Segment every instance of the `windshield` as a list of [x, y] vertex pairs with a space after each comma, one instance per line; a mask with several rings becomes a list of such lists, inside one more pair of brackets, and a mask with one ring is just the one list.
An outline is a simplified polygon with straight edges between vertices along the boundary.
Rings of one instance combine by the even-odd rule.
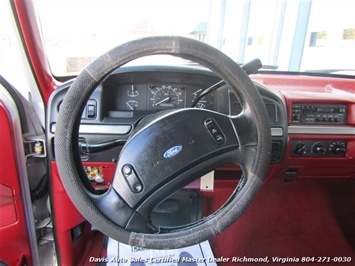
[[[75, 75], [92, 60], [106, 51], [118, 45], [131, 40], [147, 36], [162, 35], [179, 35], [203, 41], [221, 50], [238, 63], [243, 63], [259, 57], [265, 68], [281, 71], [304, 71], [349, 74], [354, 75], [355, 63], [355, 1], [351, 0], [243, 0], [181, 0], [175, 1], [171, 0], [141, 1], [137, 0], [101, 1], [43, 1], [36, 2], [38, 8], [46, 51], [52, 71], [55, 76]], [[149, 58], [142, 61], [147, 64], [172, 64], [161, 56], [157, 58]], [[184, 60], [176, 59], [173, 64], [185, 64]]]

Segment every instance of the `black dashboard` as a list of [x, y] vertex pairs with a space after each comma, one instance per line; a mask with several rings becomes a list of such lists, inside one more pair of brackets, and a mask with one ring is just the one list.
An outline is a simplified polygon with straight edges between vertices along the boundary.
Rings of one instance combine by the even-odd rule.
[[[176, 66], [141, 66], [139, 67], [122, 67], [111, 73], [94, 91], [87, 102], [83, 112], [79, 132], [79, 141], [92, 145], [98, 145], [102, 143], [124, 143], [134, 128], [144, 117], [162, 110], [180, 108], [202, 108], [229, 115], [237, 115], [243, 110], [239, 100], [239, 96], [232, 93], [226, 84], [208, 94], [197, 102], [197, 98], [201, 92], [222, 80], [212, 72], [201, 68]], [[280, 95], [259, 85], [255, 84], [259, 90], [265, 104], [268, 113], [273, 141], [272, 163], [276, 163], [282, 161], [287, 139], [287, 119], [285, 103]], [[49, 110], [47, 120], [49, 143], [53, 143], [57, 116], [66, 93], [72, 82], [69, 82], [59, 88], [52, 94], [49, 104]], [[82, 159], [86, 161], [104, 162], [117, 160], [120, 151], [108, 144], [108, 150], [91, 153], [82, 151]], [[55, 157], [53, 153], [49, 156]]]

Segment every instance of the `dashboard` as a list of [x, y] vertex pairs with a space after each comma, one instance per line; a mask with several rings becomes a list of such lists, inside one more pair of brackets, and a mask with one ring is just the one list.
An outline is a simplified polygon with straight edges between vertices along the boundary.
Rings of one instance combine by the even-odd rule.
[[[297, 177], [355, 177], [355, 171], [355, 114], [354, 79], [336, 78], [268, 73], [250, 76], [261, 95], [268, 113], [272, 140], [272, 150], [270, 171], [286, 180], [292, 180]], [[199, 94], [222, 80], [207, 69], [185, 66], [138, 66], [120, 68], [113, 72], [97, 86], [84, 107], [79, 132], [79, 147], [83, 164], [87, 166], [86, 171], [90, 174], [93, 168], [102, 173], [113, 167], [117, 161], [121, 148], [132, 132], [142, 119], [159, 111], [180, 108], [202, 108], [229, 115], [238, 115], [242, 110], [238, 95], [234, 94], [226, 83], [200, 99]], [[70, 81], [55, 91], [50, 98], [47, 120], [48, 141], [51, 145], [49, 152], [50, 159], [54, 161], [55, 157], [53, 146], [57, 116], [66, 93], [72, 82]], [[108, 167], [108, 163], [114, 164]]]

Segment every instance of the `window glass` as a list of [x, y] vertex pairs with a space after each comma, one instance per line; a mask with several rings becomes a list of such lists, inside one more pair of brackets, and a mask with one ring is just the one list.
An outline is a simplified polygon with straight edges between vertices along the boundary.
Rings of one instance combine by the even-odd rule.
[[52, 71], [56, 75], [63, 75], [74, 74], [81, 70], [87, 63], [108, 50], [118, 45], [135, 39], [153, 35], [177, 35], [203, 38], [203, 32], [194, 32], [199, 23], [207, 21], [210, 5], [209, 1], [164, 1], [160, 0], [147, 1], [143, 0], [119, 1], [37, 1], [46, 48]]
[[37, 85], [36, 81], [21, 42], [20, 36], [19, 36], [14, 18], [12, 15], [12, 10], [9, 1], [0, 1], [0, 74], [9, 82], [28, 100], [41, 123], [43, 127], [45, 123], [44, 105], [42, 97]]
[[22, 59], [20, 55], [21, 55], [20, 44], [17, 39], [15, 27], [10, 6], [7, 1], [0, 1], [0, 74], [9, 82], [27, 99], [29, 95], [30, 89], [29, 91], [30, 86], [28, 84], [26, 77]]
[[[179, 35], [205, 42], [221, 50], [239, 63], [244, 63], [259, 57], [264, 65], [273, 67], [283, 71], [296, 71], [330, 69], [355, 69], [355, 45], [354, 41], [355, 17], [355, 1], [351, 0], [161, 0], [145, 1], [141, 0], [65, 1], [53, 1], [38, 0], [37, 3], [48, 57], [54, 76], [77, 74], [85, 65], [104, 52], [118, 45], [131, 40], [147, 36], [160, 35]], [[161, 57], [158, 59], [145, 59], [144, 63], [172, 63]], [[182, 60], [178, 60], [174, 63], [187, 64]]]
[[[355, 29], [355, 1], [335, 1], [313, 0], [304, 49], [302, 61], [301, 70], [315, 70], [324, 69], [325, 71], [335, 69], [342, 70], [351, 69], [355, 69], [355, 39], [351, 39], [352, 33], [351, 29]], [[349, 37], [344, 38], [344, 34]]]

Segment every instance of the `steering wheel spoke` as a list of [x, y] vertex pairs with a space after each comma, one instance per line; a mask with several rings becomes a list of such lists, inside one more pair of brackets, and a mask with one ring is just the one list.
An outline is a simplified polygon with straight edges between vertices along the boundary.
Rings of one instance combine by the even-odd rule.
[[88, 192], [88, 196], [97, 209], [101, 210], [104, 215], [111, 221], [121, 227], [132, 231], [136, 231], [148, 233], [152, 233], [157, 232], [157, 229], [153, 226], [148, 218], [141, 215], [136, 210], [131, 208], [117, 192], [111, 186], [108, 191], [101, 195], [95, 195]]
[[238, 140], [241, 146], [256, 146], [258, 142], [257, 135], [257, 130], [254, 119], [251, 115], [250, 109], [247, 107], [243, 109], [243, 110], [239, 115], [235, 116], [231, 116], [231, 120], [235, 128], [236, 134], [238, 138]]

